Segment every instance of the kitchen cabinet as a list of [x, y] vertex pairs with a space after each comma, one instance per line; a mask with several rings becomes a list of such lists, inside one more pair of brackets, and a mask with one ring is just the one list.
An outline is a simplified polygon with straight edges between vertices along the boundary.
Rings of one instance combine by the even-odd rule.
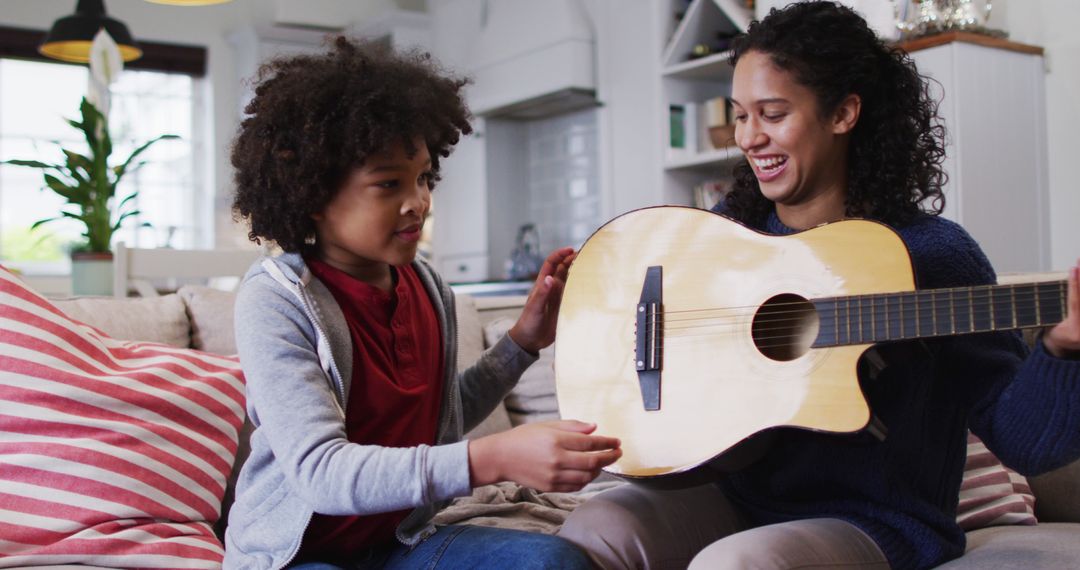
[[946, 169], [949, 179], [945, 187], [945, 216], [961, 224], [978, 241], [999, 273], [1042, 271], [1050, 270], [1047, 141], [1044, 62], [1042, 48], [985, 36], [961, 32], [952, 32], [901, 44], [915, 62], [920, 72], [933, 80], [929, 82], [930, 93], [941, 100], [939, 111], [946, 129]]

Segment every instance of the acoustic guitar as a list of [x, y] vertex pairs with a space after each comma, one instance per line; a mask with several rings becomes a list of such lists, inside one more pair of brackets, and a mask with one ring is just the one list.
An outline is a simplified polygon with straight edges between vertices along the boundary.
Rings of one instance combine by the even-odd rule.
[[1064, 319], [1066, 303], [1066, 281], [916, 291], [911, 259], [898, 234], [881, 223], [849, 219], [786, 236], [768, 236], [704, 209], [666, 206], [631, 211], [608, 222], [585, 242], [570, 269], [559, 315], [555, 349], [557, 395], [562, 416], [598, 424], [597, 432], [622, 439], [622, 459], [605, 469], [613, 474], [649, 483], [669, 476], [690, 482], [772, 428], [791, 427], [834, 433], [853, 433], [865, 428], [872, 417], [856, 376], [856, 363], [867, 347], [879, 342], [1051, 325]]

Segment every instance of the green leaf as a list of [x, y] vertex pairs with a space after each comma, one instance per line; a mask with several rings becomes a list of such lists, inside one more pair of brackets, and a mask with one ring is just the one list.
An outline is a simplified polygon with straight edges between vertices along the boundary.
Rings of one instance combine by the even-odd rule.
[[115, 183], [119, 183], [119, 180], [129, 171], [128, 167], [136, 157], [146, 150], [152, 145], [161, 140], [179, 139], [178, 135], [166, 134], [155, 138], [148, 141], [133, 151], [131, 155], [116, 169], [117, 175]]
[[82, 105], [82, 111], [84, 115], [84, 122], [93, 122], [94, 126], [93, 134], [96, 142], [95, 146], [97, 153], [103, 160], [103, 167], [107, 162], [107, 158], [111, 155], [112, 149], [112, 143], [107, 124], [107, 118], [92, 104], [84, 98]]
[[[93, 161], [84, 155], [65, 149], [61, 149], [64, 153], [67, 159], [66, 164], [69, 170], [74, 175], [78, 175], [85, 181], [87, 177], [92, 176]], [[80, 169], [87, 175], [81, 176]]]
[[133, 192], [126, 197], [121, 201], [118, 204], [115, 209], [119, 212], [124, 206], [137, 197], [137, 192]]
[[98, 142], [97, 129], [98, 125], [104, 122], [104, 118], [97, 108], [84, 97], [81, 101], [80, 108], [82, 119], [82, 123], [71, 122], [73, 126], [83, 131], [85, 137], [88, 144], [91, 149], [98, 149]]
[[62, 216], [56, 216], [54, 217], [48, 218], [36, 221], [30, 227], [31, 230], [34, 230], [43, 224], [62, 219]]
[[114, 223], [112, 227], [113, 231], [118, 230], [124, 220], [132, 216], [140, 214], [142, 212], [139, 210], [133, 210], [120, 215], [115, 224]]
[[137, 171], [143, 167], [148, 161], [140, 161], [133, 166], [127, 166], [126, 169], [123, 165], [115, 167], [114, 170], [118, 178], [122, 177], [125, 175], [133, 173]]
[[62, 211], [61, 214], [62, 217], [71, 218], [86, 223], [86, 220], [83, 215], [72, 213], [73, 212]]
[[51, 164], [44, 163], [39, 161], [27, 160], [8, 160], [3, 162], [3, 164], [8, 164], [35, 168], [48, 169], [61, 170], [61, 167]]
[[55, 177], [45, 173], [44, 178], [46, 183], [49, 188], [70, 202], [81, 205], [88, 201], [88, 197], [81, 187], [67, 184]]

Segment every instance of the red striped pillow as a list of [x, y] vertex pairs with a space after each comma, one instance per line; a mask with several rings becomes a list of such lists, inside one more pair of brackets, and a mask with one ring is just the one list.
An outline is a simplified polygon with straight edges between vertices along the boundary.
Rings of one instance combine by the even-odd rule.
[[161, 344], [118, 341], [71, 319], [0, 267], [0, 567], [82, 563], [117, 568], [219, 568], [224, 549], [210, 527], [220, 514], [222, 497], [237, 450], [238, 436], [245, 415], [243, 378], [237, 360]]
[[959, 526], [966, 531], [996, 525], [1036, 525], [1037, 521], [1034, 512], [1034, 496], [1025, 477], [1003, 465], [976, 435], [968, 433], [967, 458], [960, 491], [957, 519]]

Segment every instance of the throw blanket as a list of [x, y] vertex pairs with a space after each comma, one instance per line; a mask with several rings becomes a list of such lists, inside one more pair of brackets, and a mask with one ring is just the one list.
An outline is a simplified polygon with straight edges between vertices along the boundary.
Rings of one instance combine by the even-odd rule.
[[471, 496], [458, 498], [434, 517], [433, 522], [438, 525], [461, 524], [515, 529], [554, 535], [573, 509], [593, 495], [625, 483], [618, 480], [594, 481], [576, 493], [539, 492], [512, 482], [505, 482], [476, 488]]

